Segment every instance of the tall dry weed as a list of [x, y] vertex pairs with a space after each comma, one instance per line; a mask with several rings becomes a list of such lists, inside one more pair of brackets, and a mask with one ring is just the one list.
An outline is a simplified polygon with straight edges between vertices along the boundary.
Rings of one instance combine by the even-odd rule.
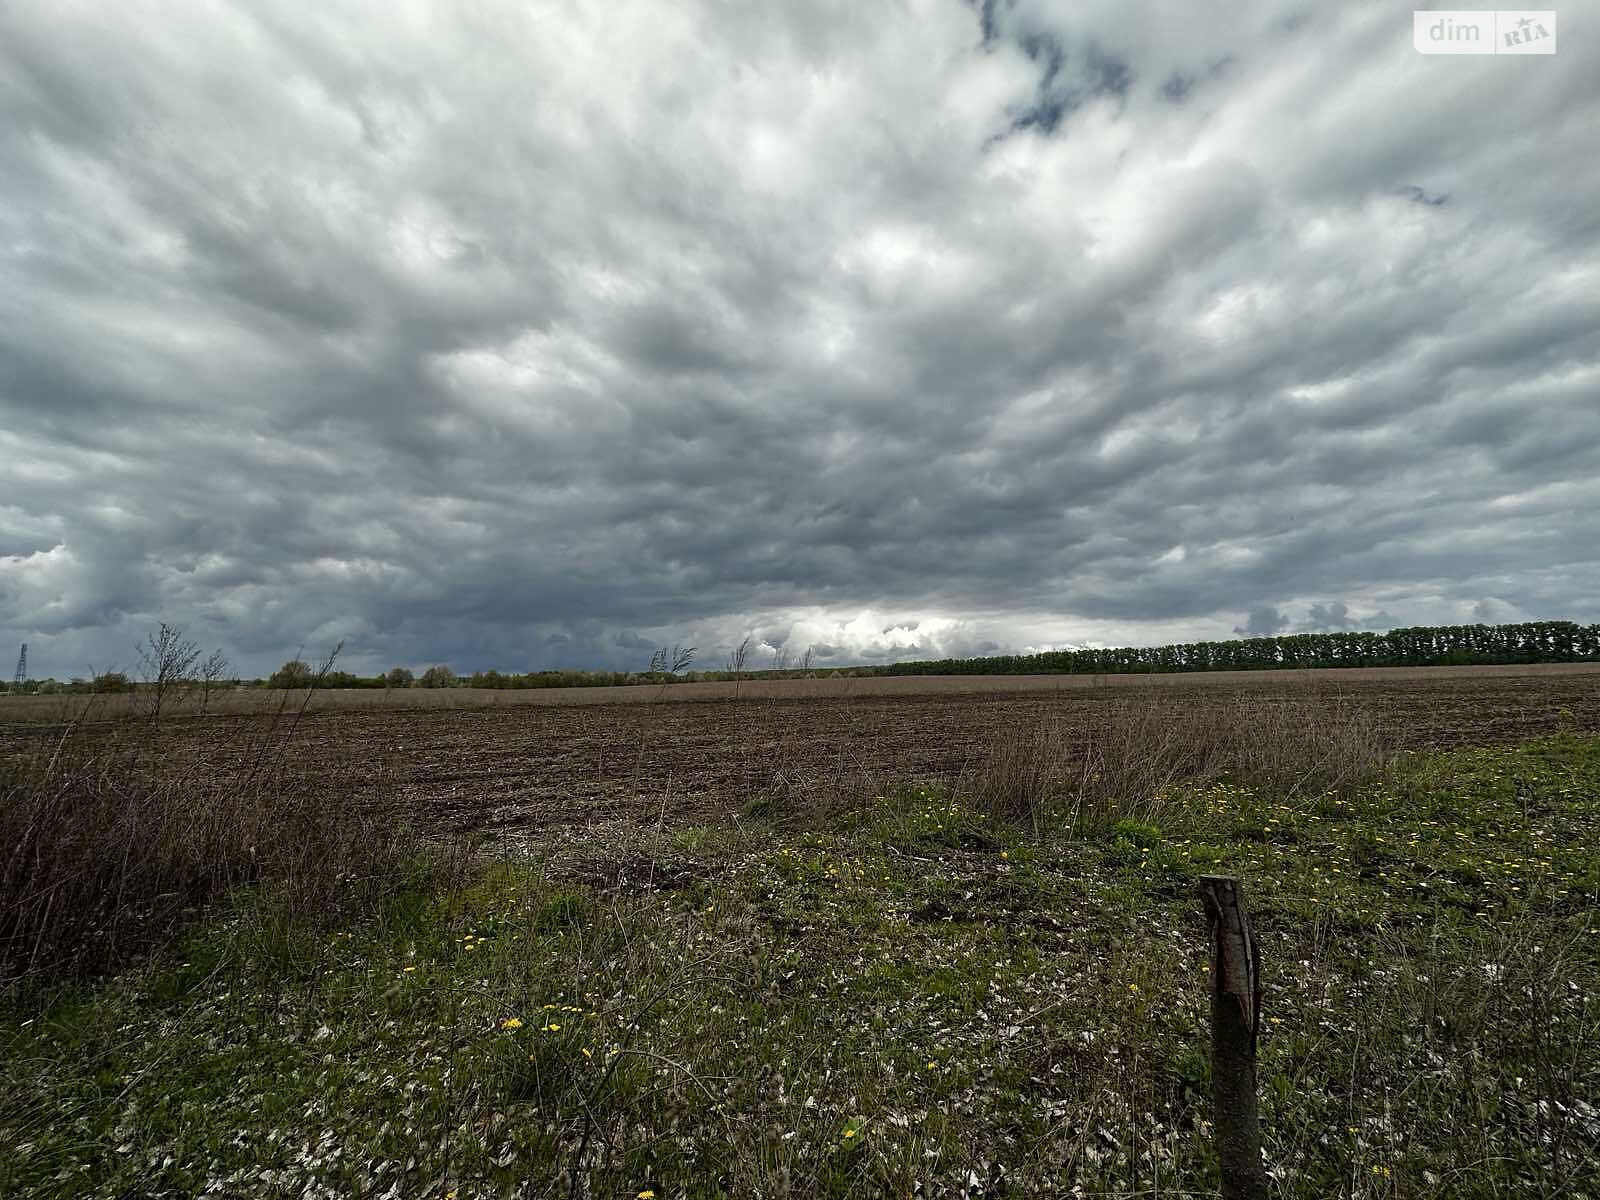
[[1286, 697], [1239, 694], [1221, 703], [1196, 703], [1154, 692], [1108, 701], [1103, 712], [1075, 723], [1054, 719], [1005, 731], [994, 742], [986, 759], [963, 786], [986, 811], [1031, 824], [1036, 832], [1063, 824], [1073, 833], [1091, 832], [1126, 818], [1159, 822], [1163, 796], [1177, 783], [1229, 778], [1263, 788], [1288, 799], [1343, 789], [1378, 770], [1398, 748], [1378, 709], [1332, 692]]
[[245, 725], [207, 756], [181, 756], [163, 729], [147, 724], [90, 725], [79, 717], [0, 767], [0, 983], [33, 976], [90, 975], [110, 970], [152, 946], [207, 905], [243, 884], [270, 886], [275, 904], [299, 915], [316, 916], [366, 887], [383, 887], [411, 851], [408, 836], [391, 823], [352, 812], [341, 802], [339, 780], [301, 764], [292, 751], [297, 714]]

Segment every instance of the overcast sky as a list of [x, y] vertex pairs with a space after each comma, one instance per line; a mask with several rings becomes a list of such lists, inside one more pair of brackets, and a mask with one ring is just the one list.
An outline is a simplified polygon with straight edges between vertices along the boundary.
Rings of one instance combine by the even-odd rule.
[[712, 663], [744, 634], [830, 663], [1393, 624], [1600, 616], [1600, 26], [1593, 5], [1564, 8], [1556, 56], [1422, 56], [1413, 51], [1411, 5], [1068, 2], [629, 3], [0, 0], [0, 652], [26, 639], [36, 676], [134, 665], [133, 642], [163, 617], [254, 674], [343, 638], [348, 666], [644, 666], [656, 642], [695, 643]]

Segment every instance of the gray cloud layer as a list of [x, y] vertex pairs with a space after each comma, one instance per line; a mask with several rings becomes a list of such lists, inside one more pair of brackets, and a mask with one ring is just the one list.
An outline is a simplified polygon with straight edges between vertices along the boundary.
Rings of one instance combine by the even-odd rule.
[[0, 6], [0, 632], [58, 676], [129, 658], [137, 631], [163, 616], [228, 647], [248, 671], [342, 636], [361, 667], [445, 659], [459, 666], [640, 665], [658, 640], [722, 648], [754, 629], [766, 647], [820, 645], [837, 661], [1021, 647], [1523, 616], [1600, 617], [1600, 71], [1575, 32], [1555, 57], [1421, 57], [1411, 49], [1409, 13], [1380, 6], [1251, 6], [1249, 14], [1129, 3], [694, 4], [119, 5], [59, 2]]

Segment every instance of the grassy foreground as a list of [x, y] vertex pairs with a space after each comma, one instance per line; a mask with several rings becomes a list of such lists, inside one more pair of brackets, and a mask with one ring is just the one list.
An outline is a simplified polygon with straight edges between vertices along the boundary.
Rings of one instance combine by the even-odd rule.
[[1276, 1190], [1284, 1196], [1600, 1197], [1600, 739], [1563, 734], [1520, 746], [1411, 757], [1352, 791], [1288, 800], [1224, 782], [1181, 788], [1161, 801], [1162, 827], [1131, 818], [1092, 838], [1027, 837], [942, 790], [910, 787], [798, 831], [757, 816], [730, 828], [591, 827], [467, 871], [420, 863], [410, 886], [338, 927], [312, 927], [248, 892], [174, 949], [99, 985], [12, 992], [0, 1000], [0, 1196], [584, 1197], [1191, 1195], [1217, 1187], [1209, 1140], [1206, 944], [1194, 878], [1212, 872], [1241, 875], [1263, 949], [1267, 1023], [1261, 1047], [1262, 1117]]

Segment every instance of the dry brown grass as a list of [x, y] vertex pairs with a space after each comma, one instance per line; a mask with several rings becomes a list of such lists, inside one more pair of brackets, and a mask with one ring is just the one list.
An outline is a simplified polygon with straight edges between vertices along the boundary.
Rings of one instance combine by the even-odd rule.
[[[1054, 710], [1029, 722], [991, 726], [975, 751], [960, 766], [915, 777], [914, 782], [935, 785], [1004, 821], [1029, 825], [1036, 836], [1064, 832], [1069, 836], [1098, 832], [1124, 819], [1160, 824], [1165, 795], [1177, 785], [1230, 779], [1290, 801], [1346, 790], [1382, 769], [1401, 746], [1396, 730], [1373, 699], [1317, 689], [1295, 694], [1256, 694], [1244, 690], [1202, 705], [1160, 689], [1115, 697], [1088, 713]], [[821, 752], [814, 745], [805, 756], [776, 741], [751, 769], [762, 782], [749, 808], [785, 827], [825, 824], [840, 813], [856, 809], [908, 780], [885, 767], [882, 745], [841, 738]]]
[[160, 725], [128, 723], [106, 736], [89, 737], [79, 722], [25, 754], [0, 763], [0, 981], [104, 973], [145, 950], [232, 889], [249, 883], [269, 886], [275, 903], [303, 917], [328, 912], [389, 876], [408, 853], [409, 840], [397, 824], [351, 814], [338, 804], [322, 774], [295, 760], [292, 717], [218, 748], [210, 759], [177, 754]]
[[1299, 695], [1259, 696], [1240, 691], [1229, 702], [1207, 706], [1179, 703], [1153, 690], [1140, 697], [1115, 700], [1099, 721], [1075, 727], [1057, 718], [999, 732], [984, 763], [965, 787], [981, 808], [1010, 819], [1028, 821], [1039, 834], [1047, 824], [1062, 824], [1070, 834], [1101, 829], [1123, 818], [1160, 823], [1163, 796], [1176, 784], [1226, 778], [1265, 788], [1288, 800], [1345, 789], [1378, 771], [1400, 747], [1377, 705], [1339, 694], [1314, 691]]

